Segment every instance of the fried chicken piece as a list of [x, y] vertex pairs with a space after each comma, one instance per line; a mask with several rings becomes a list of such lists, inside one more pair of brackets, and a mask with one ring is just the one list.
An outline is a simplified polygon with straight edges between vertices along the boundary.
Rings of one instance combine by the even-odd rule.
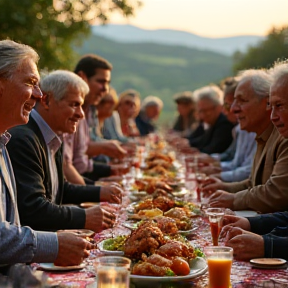
[[159, 188], [155, 190], [152, 195], [154, 197], [152, 198], [157, 198], [159, 196], [163, 196], [167, 197], [168, 195], [168, 194], [165, 190], [161, 189], [160, 189]]
[[152, 255], [148, 257], [145, 261], [146, 262], [162, 267], [169, 267], [169, 269], [172, 265], [174, 263], [170, 260], [158, 254], [152, 254]]
[[185, 210], [181, 208], [177, 207], [171, 209], [170, 210], [165, 212], [164, 215], [168, 217], [179, 219], [181, 219], [185, 217], [186, 219], [187, 215], [187, 214]]
[[140, 259], [142, 253], [149, 254], [147, 255], [153, 254], [155, 250], [165, 243], [164, 237], [162, 232], [153, 221], [145, 221], [142, 225], [132, 232], [132, 234], [127, 239], [124, 246], [124, 254], [129, 257], [133, 259]]
[[171, 199], [167, 197], [163, 196], [158, 196], [157, 198], [153, 199], [153, 203], [154, 207], [158, 208], [164, 212], [168, 211], [169, 210], [173, 207], [175, 206], [175, 202]]
[[166, 258], [170, 259], [177, 256], [180, 257], [187, 258], [185, 259], [195, 258], [194, 254], [194, 250], [192, 246], [184, 244], [184, 243], [174, 240], [170, 240], [165, 244], [163, 245], [158, 249], [154, 252]]
[[152, 161], [147, 161], [146, 163], [147, 167], [147, 171], [148, 170], [156, 166], [161, 166], [167, 170], [167, 169], [171, 168], [172, 164], [171, 163], [166, 161], [162, 159], [155, 159]]
[[157, 224], [157, 225], [163, 233], [168, 234], [174, 234], [178, 232], [178, 229], [177, 224], [175, 220], [171, 218], [163, 216], [158, 216], [153, 219]]
[[158, 165], [150, 169], [146, 170], [146, 172], [145, 173], [149, 175], [159, 174], [161, 175], [165, 175], [170, 172], [168, 171], [163, 167]]
[[160, 159], [165, 161], [171, 163], [174, 161], [173, 157], [170, 156], [172, 155], [167, 155], [157, 152], [151, 152], [147, 158], [146, 160], [147, 162], [150, 161], [150, 162], [155, 160], [156, 159]]
[[135, 264], [132, 269], [131, 274], [135, 275], [152, 276], [163, 276], [167, 275], [167, 272], [171, 270], [170, 269], [169, 267], [161, 267], [147, 262], [144, 262]]
[[134, 206], [136, 207], [134, 208], [136, 213], [142, 210], [153, 209], [154, 207], [153, 200], [152, 198], [148, 198], [143, 201], [139, 202], [138, 205]]

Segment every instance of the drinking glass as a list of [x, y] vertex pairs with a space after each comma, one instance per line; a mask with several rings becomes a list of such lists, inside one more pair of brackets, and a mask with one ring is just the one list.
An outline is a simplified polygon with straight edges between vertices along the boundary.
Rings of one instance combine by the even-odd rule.
[[230, 282], [230, 277], [232, 264], [233, 254], [233, 249], [230, 247], [214, 246], [209, 247], [205, 247], [204, 252], [206, 256], [208, 266], [209, 280], [209, 288], [227, 288], [231, 287]]
[[223, 218], [225, 213], [225, 209], [223, 208], [208, 208], [206, 211], [206, 215], [208, 216], [210, 225], [212, 240], [214, 246], [218, 246], [218, 240], [222, 227], [223, 223]]
[[131, 260], [125, 257], [115, 256], [105, 256], [95, 259], [94, 265], [97, 275], [97, 288], [105, 288], [109, 287], [118, 288], [129, 288], [129, 281]]

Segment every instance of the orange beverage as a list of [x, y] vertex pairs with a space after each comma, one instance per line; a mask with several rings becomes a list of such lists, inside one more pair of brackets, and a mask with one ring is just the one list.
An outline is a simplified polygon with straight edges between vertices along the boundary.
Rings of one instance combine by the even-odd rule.
[[212, 259], [214, 258], [206, 260], [208, 264], [209, 280], [209, 288], [229, 288], [230, 284], [230, 276], [232, 264], [232, 259]]
[[206, 256], [208, 266], [209, 278], [209, 288], [227, 288], [231, 287], [230, 282], [230, 276], [232, 264], [233, 254], [233, 250], [231, 247], [219, 246], [204, 247], [204, 252]]

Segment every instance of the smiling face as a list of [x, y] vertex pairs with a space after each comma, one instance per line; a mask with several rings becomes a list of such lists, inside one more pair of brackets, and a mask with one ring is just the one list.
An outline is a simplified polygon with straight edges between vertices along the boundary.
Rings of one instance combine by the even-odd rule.
[[271, 86], [270, 95], [271, 118], [271, 120], [281, 135], [285, 137], [286, 138], [288, 138], [288, 96], [287, 98], [288, 90], [288, 83], [283, 81], [278, 81], [278, 82]]
[[55, 133], [59, 135], [64, 133], [68, 133], [70, 134], [76, 132], [77, 124], [80, 119], [84, 118], [84, 113], [82, 107], [84, 101], [84, 97], [78, 89], [73, 87], [68, 87], [67, 92], [63, 98], [59, 101], [55, 101], [53, 97], [50, 97], [49, 104], [46, 108], [49, 112], [49, 119], [46, 118], [46, 121], [51, 128]]
[[2, 133], [7, 129], [20, 124], [26, 124], [29, 120], [29, 115], [36, 102], [36, 98], [41, 98], [42, 94], [38, 86], [39, 79], [39, 75], [37, 67], [34, 61], [30, 59], [25, 59], [22, 63], [16, 70], [11, 78], [0, 79], [0, 114], [1, 116], [0, 133]]
[[[87, 79], [85, 79], [88, 85], [90, 90], [88, 94], [86, 95], [85, 100], [85, 105], [98, 105], [102, 98], [106, 95], [109, 90], [109, 85], [111, 78], [111, 71], [107, 69], [96, 69], [96, 74]], [[83, 77], [79, 74], [79, 76]]]
[[238, 84], [234, 96], [234, 101], [231, 108], [235, 114], [242, 130], [245, 130], [249, 132], [256, 132], [257, 135], [259, 135], [266, 129], [270, 122], [269, 117], [270, 113], [266, 110], [267, 102], [267, 98], [259, 98], [255, 93], [253, 89], [250, 81], [245, 81]]

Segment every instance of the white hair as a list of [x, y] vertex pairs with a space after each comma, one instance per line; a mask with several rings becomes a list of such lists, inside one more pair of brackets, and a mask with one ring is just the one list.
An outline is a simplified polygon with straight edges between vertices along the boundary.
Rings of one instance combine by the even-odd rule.
[[283, 84], [288, 82], [288, 61], [286, 60], [281, 62], [276, 62], [270, 72], [271, 77], [271, 81], [272, 81], [271, 85], [273, 85], [281, 79], [283, 82]]
[[0, 77], [8, 78], [11, 77], [15, 70], [21, 65], [23, 61], [27, 59], [31, 59], [37, 64], [39, 57], [36, 51], [31, 47], [23, 44], [17, 43], [11, 40], [3, 40], [1, 41], [0, 42]]
[[64, 70], [56, 70], [52, 72], [43, 77], [40, 82], [40, 87], [44, 94], [45, 93], [52, 93], [52, 97], [57, 101], [59, 101], [64, 98], [66, 94], [69, 87], [76, 88], [83, 96], [87, 95], [89, 91], [89, 87], [87, 83], [80, 77], [76, 74], [72, 72]]
[[250, 80], [252, 88], [257, 96], [261, 99], [269, 96], [269, 94], [271, 83], [271, 77], [269, 73], [266, 70], [262, 69], [250, 69], [248, 70], [242, 71], [236, 76], [240, 77], [240, 79], [238, 85], [239, 85]]
[[223, 91], [217, 86], [213, 84], [211, 85], [205, 86], [194, 91], [194, 97], [195, 97], [197, 101], [204, 100], [208, 100], [212, 102], [216, 105], [222, 105], [223, 103]]
[[149, 95], [151, 96], [148, 96], [142, 101], [141, 108], [142, 111], [146, 109], [147, 107], [152, 106], [158, 106], [161, 110], [163, 107], [163, 102], [159, 97], [153, 96]]

